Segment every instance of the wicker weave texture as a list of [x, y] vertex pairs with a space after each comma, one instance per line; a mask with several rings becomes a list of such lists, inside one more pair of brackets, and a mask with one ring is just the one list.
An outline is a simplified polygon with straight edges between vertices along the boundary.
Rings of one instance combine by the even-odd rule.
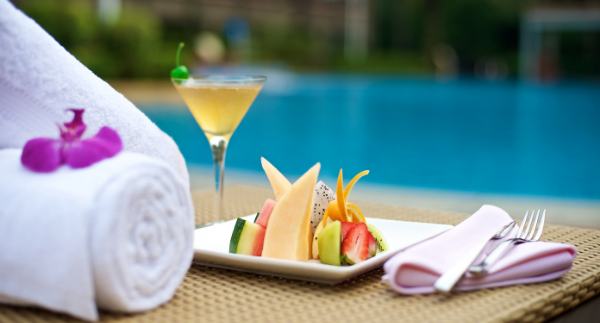
[[[539, 284], [521, 285], [454, 294], [450, 296], [435, 295], [403, 296], [394, 293], [381, 279], [384, 270], [379, 268], [334, 286], [317, 284], [213, 268], [192, 264], [188, 274], [171, 301], [152, 311], [134, 315], [127, 315], [101, 312], [101, 322], [238, 322], [242, 323], [261, 322], [406, 322], [541, 322], [557, 315], [600, 293], [600, 231], [548, 225], [541, 240], [571, 243], [576, 246], [579, 253], [571, 270], [558, 280]], [[434, 223], [456, 224], [465, 219], [466, 215], [429, 210], [414, 209], [356, 202], [365, 215], [373, 217]], [[266, 198], [273, 197], [271, 190], [244, 186], [227, 187], [225, 195], [225, 218], [229, 219], [258, 212]], [[63, 322], [78, 321], [70, 317], [43, 310], [0, 305], [0, 322]], [[195, 193], [196, 223], [201, 224], [216, 220], [212, 216], [213, 193], [209, 191]]]

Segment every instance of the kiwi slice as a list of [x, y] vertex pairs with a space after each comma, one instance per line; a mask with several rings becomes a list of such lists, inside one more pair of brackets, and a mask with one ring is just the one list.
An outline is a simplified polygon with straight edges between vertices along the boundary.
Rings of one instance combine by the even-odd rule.
[[389, 249], [389, 246], [384, 236], [381, 231], [371, 224], [367, 224], [368, 231], [372, 234], [376, 241], [376, 249], [377, 247], [376, 253], [379, 253], [385, 251]]

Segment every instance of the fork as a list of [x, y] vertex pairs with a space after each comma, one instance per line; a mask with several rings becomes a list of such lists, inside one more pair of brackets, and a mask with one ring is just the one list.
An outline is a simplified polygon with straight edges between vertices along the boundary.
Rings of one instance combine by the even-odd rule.
[[[532, 212], [528, 222], [527, 222], [529, 211], [527, 211], [520, 226], [515, 238], [504, 241], [499, 245], [484, 259], [480, 265], [473, 266], [469, 267], [468, 272], [476, 276], [479, 276], [487, 274], [487, 268], [492, 264], [499, 260], [509, 246], [527, 242], [534, 242], [539, 240], [543, 230], [546, 210], [544, 209], [540, 219], [540, 211], [539, 208], [532, 226], [532, 222], [535, 210], [532, 210]], [[527, 223], [527, 226], [524, 231], [525, 223]], [[539, 225], [538, 224], [538, 219], [540, 220]]]

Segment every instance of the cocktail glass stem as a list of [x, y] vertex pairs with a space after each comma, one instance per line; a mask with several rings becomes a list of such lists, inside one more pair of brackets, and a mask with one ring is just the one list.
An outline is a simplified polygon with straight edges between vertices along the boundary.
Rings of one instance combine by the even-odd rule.
[[223, 137], [219, 136], [215, 136], [210, 139], [210, 143], [212, 151], [214, 163], [215, 183], [215, 196], [214, 215], [216, 220], [222, 220], [222, 206], [224, 186], [224, 178], [225, 158], [227, 146], [227, 140]]

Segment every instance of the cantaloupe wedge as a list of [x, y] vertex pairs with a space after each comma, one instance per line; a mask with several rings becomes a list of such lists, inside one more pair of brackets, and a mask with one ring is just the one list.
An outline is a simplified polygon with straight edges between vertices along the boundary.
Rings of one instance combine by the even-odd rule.
[[276, 201], [279, 201], [282, 196], [292, 187], [292, 184], [269, 162], [263, 157], [261, 157], [261, 163], [264, 170], [268, 178], [273, 189], [274, 193], [276, 197]]
[[322, 224], [322, 220], [317, 226], [314, 233], [312, 243], [312, 259], [319, 259], [318, 239], [319, 234], [321, 233], [324, 227]]
[[289, 260], [300, 261], [307, 261], [311, 259], [312, 249], [312, 240], [313, 236], [310, 221], [314, 201], [314, 191], [321, 165], [317, 163], [293, 184], [291, 188], [278, 200], [270, 216], [265, 236], [262, 256], [266, 257]]

